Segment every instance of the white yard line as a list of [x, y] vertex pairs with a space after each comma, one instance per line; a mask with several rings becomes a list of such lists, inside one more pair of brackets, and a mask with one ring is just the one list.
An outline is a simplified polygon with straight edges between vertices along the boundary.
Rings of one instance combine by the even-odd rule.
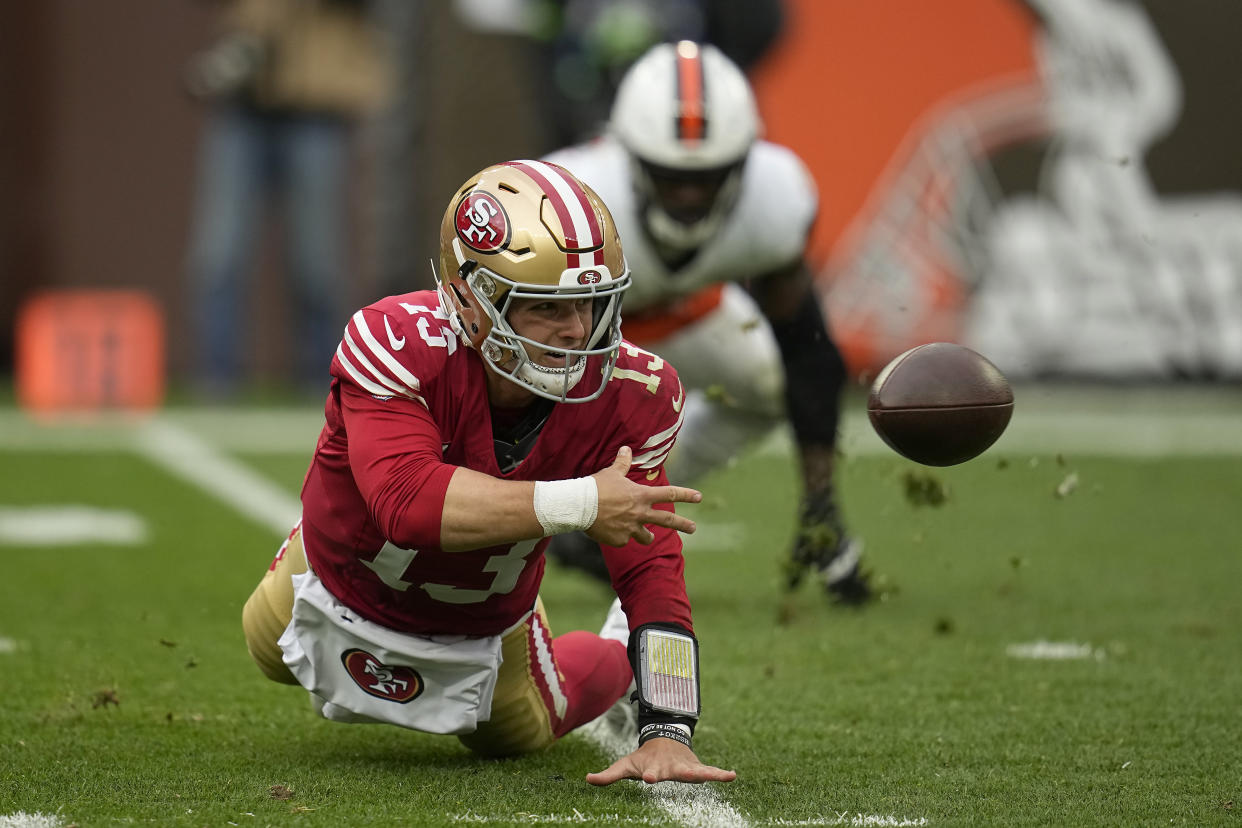
[[245, 465], [216, 450], [213, 446], [188, 431], [161, 418], [156, 418], [139, 428], [134, 436], [133, 447], [138, 453], [172, 474], [197, 486], [255, 522], [271, 529], [279, 535], [286, 535], [301, 516], [301, 505], [298, 499]]
[[57, 546], [77, 544], [134, 545], [145, 542], [149, 534], [147, 525], [141, 516], [129, 511], [74, 504], [45, 504], [36, 506], [12, 506], [0, 505], [0, 545], [43, 546]]
[[1106, 652], [1101, 648], [1096, 648], [1089, 644], [1076, 642], [1058, 642], [1040, 640], [1032, 642], [1009, 644], [1005, 653], [1010, 657], [1019, 659], [1042, 660], [1080, 660], [1089, 659], [1102, 660], [1106, 658]]
[[40, 813], [29, 813], [21, 811], [12, 814], [0, 815], [0, 828], [61, 828], [65, 825], [64, 820], [58, 816]]
[[[740, 828], [751, 824], [719, 796], [714, 788], [707, 785], [689, 785], [669, 782], [650, 785], [640, 783], [643, 791], [652, 797], [657, 805], [680, 824], [697, 828], [712, 828], [716, 826], [733, 826]], [[635, 746], [631, 738], [617, 733], [601, 718], [582, 727], [575, 732], [602, 749], [610, 760], [615, 760], [631, 752]]]

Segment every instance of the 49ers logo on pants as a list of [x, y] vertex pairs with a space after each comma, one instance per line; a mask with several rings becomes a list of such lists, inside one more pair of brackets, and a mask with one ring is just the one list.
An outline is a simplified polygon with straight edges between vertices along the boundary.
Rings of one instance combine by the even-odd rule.
[[361, 649], [353, 648], [342, 653], [341, 658], [343, 664], [350, 676], [363, 691], [375, 697], [402, 704], [410, 702], [422, 693], [424, 686], [421, 676], [414, 669], [407, 666], [385, 665], [371, 654]]

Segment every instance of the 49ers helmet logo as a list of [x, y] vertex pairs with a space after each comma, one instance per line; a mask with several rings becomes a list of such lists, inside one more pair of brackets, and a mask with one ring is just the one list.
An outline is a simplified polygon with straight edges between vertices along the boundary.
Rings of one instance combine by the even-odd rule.
[[496, 198], [489, 193], [476, 190], [465, 196], [458, 204], [455, 215], [455, 222], [457, 234], [468, 246], [477, 251], [487, 253], [501, 249], [508, 243], [510, 231], [508, 218], [502, 206]]
[[361, 649], [353, 648], [342, 653], [341, 658], [343, 665], [350, 676], [363, 691], [375, 697], [402, 704], [408, 703], [419, 696], [425, 688], [422, 679], [418, 672], [407, 666], [383, 664], [371, 654]]
[[579, 273], [577, 280], [580, 285], [589, 285], [601, 283], [603, 279], [602, 274], [596, 270], [586, 270]]

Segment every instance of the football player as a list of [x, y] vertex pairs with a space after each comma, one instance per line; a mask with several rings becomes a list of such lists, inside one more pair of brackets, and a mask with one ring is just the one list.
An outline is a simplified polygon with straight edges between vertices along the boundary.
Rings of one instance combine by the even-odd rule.
[[[788, 148], [763, 140], [753, 92], [740, 69], [713, 46], [684, 41], [657, 45], [636, 62], [621, 81], [606, 135], [593, 141], [554, 152], [547, 158], [566, 167], [600, 194], [615, 217], [634, 276], [626, 301], [625, 337], [677, 363], [683, 384], [689, 389], [682, 437], [667, 466], [671, 479], [693, 481], [787, 417], [798, 448], [803, 486], [799, 528], [787, 566], [786, 586], [793, 590], [812, 571], [834, 601], [857, 606], [873, 597], [866, 574], [860, 567], [861, 543], [846, 531], [833, 486], [840, 393], [846, 380], [845, 363], [826, 326], [804, 253], [817, 206], [817, 188], [801, 160]], [[603, 578], [608, 574], [593, 543], [581, 534], [556, 537], [549, 551], [555, 559]]]
[[[630, 712], [636, 750], [586, 781], [602, 786], [623, 778], [693, 782], [733, 780], [735, 773], [700, 763], [690, 744], [699, 709], [697, 648], [683, 576], [680, 532], [694, 532], [694, 522], [675, 513], [673, 503], [700, 501], [696, 490], [670, 485], [662, 465], [681, 428], [683, 391], [670, 363], [621, 339], [619, 308], [631, 278], [612, 218], [599, 197], [560, 167], [537, 161], [514, 161], [487, 168], [466, 182], [452, 198], [441, 223], [438, 288], [385, 298], [353, 314], [333, 360], [323, 428], [302, 487], [303, 516], [244, 608], [243, 623], [250, 654], [269, 679], [304, 686], [321, 716], [338, 721], [386, 722], [424, 731], [454, 734], [481, 755], [510, 755], [536, 750], [599, 716]], [[578, 529], [600, 544], [618, 596], [600, 635], [580, 630], [553, 638], [538, 594], [548, 536]]]

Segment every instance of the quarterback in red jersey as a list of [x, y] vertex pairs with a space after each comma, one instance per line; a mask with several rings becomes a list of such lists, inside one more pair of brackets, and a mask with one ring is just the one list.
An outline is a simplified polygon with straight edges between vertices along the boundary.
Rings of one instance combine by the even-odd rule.
[[[731, 781], [736, 774], [700, 763], [690, 744], [699, 709], [698, 652], [685, 588], [680, 533], [695, 529], [671, 504], [700, 500], [698, 491], [669, 484], [662, 467], [680, 429], [684, 393], [672, 365], [620, 338], [620, 303], [631, 279], [611, 215], [596, 194], [561, 167], [533, 160], [489, 166], [455, 193], [442, 221], [438, 289], [388, 297], [353, 314], [332, 363], [324, 426], [303, 485], [303, 515], [243, 610], [243, 624], [251, 656], [270, 679], [304, 687], [322, 716], [339, 721], [387, 722], [422, 731], [456, 734], [469, 749], [492, 756], [536, 750], [612, 709], [637, 713], [636, 750], [586, 781]], [[538, 594], [548, 536], [581, 530], [602, 545], [617, 598], [600, 635], [580, 630], [553, 638]]]

